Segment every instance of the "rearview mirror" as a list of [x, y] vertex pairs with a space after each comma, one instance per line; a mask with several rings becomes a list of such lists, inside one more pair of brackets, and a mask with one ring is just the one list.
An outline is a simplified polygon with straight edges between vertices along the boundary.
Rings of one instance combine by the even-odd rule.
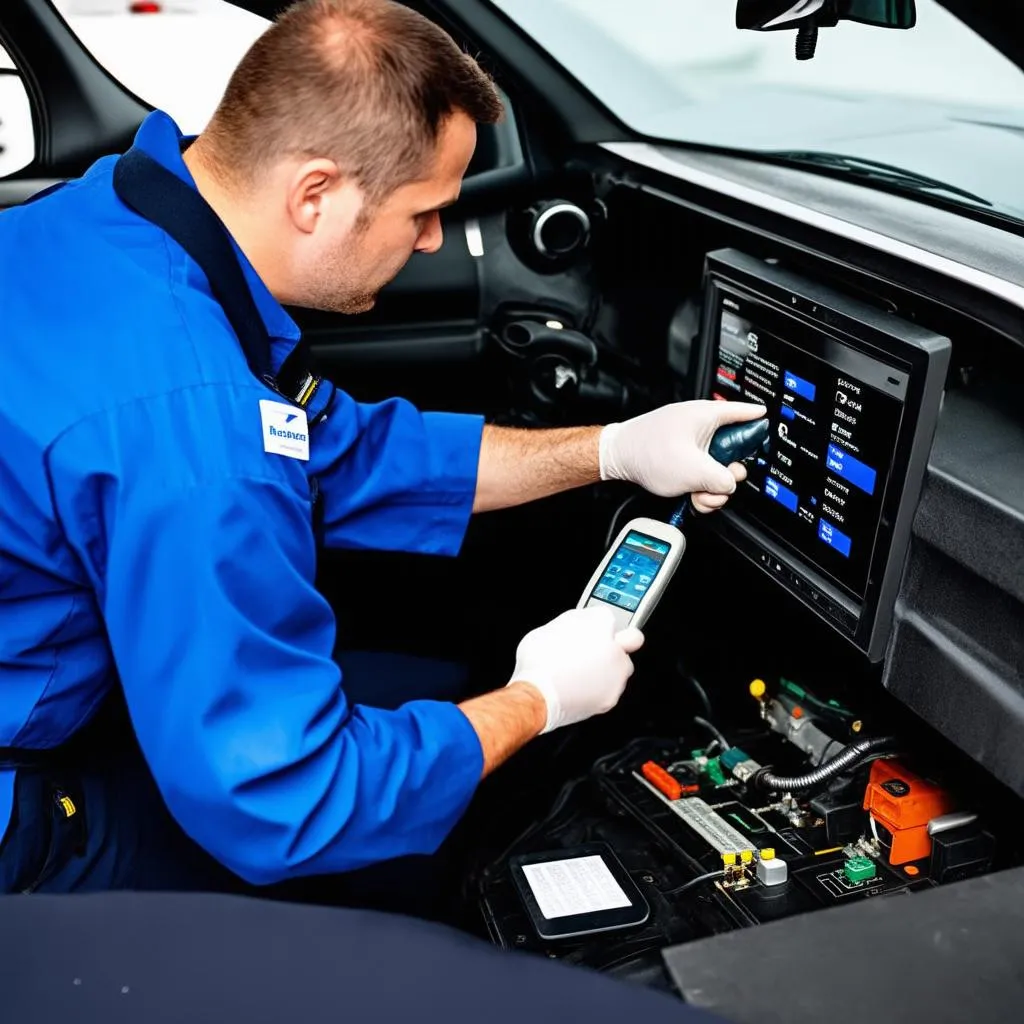
[[841, 19], [880, 27], [906, 29], [912, 28], [916, 23], [916, 0], [737, 0], [736, 28], [760, 31], [793, 29], [797, 31], [796, 56], [798, 60], [806, 60], [814, 56], [819, 28], [835, 26]]

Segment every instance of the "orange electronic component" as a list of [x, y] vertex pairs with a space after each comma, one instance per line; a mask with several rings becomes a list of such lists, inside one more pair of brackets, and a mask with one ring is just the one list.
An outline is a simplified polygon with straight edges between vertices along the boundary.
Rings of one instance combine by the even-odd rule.
[[678, 800], [682, 794], [682, 785], [656, 762], [649, 761], [643, 765], [641, 770], [644, 777], [670, 800]]
[[891, 833], [892, 839], [888, 860], [891, 865], [900, 865], [930, 856], [932, 843], [927, 831], [928, 822], [955, 809], [948, 794], [936, 785], [912, 773], [898, 762], [891, 760], [877, 760], [872, 765], [869, 784], [865, 794], [863, 807], [870, 812], [872, 818]]

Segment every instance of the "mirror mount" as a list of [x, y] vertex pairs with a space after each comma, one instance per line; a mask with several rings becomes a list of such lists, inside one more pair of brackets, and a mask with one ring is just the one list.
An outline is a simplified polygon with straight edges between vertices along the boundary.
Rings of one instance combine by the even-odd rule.
[[842, 19], [880, 27], [907, 29], [916, 25], [916, 0], [737, 0], [736, 28], [758, 31], [796, 29], [796, 60], [809, 60], [815, 55], [819, 29], [825, 27], [834, 27]]

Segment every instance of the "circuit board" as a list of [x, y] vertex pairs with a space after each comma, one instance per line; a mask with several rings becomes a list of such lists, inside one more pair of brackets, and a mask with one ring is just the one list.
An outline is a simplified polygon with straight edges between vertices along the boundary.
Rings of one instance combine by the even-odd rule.
[[[658, 746], [631, 748], [619, 759], [603, 766], [598, 779], [607, 796], [630, 814], [665, 848], [674, 852], [695, 876], [721, 870], [722, 877], [713, 881], [712, 895], [738, 923], [755, 923], [803, 911], [932, 885], [927, 858], [894, 866], [888, 863], [887, 852], [871, 833], [869, 815], [859, 807], [864, 790], [863, 784], [822, 811], [797, 796], [768, 796], [749, 782], [758, 765], [780, 754], [772, 737], [753, 739], [722, 757], [708, 757], [701, 751]], [[757, 865], [762, 860], [776, 862], [771, 871], [761, 869], [768, 882], [763, 881]]]
[[[650, 916], [641, 926], [609, 934], [597, 933], [551, 942], [535, 934], [505, 867], [499, 864], [480, 879], [479, 903], [489, 936], [496, 944], [643, 978], [661, 977], [660, 951], [667, 946], [812, 911], [930, 887], [988, 870], [994, 839], [980, 824], [966, 824], [953, 810], [954, 798], [895, 759], [878, 759], [841, 774], [827, 771], [806, 788], [759, 788], [763, 767], [784, 779], [808, 770], [807, 757], [783, 737], [766, 729], [733, 736], [696, 748], [669, 740], [639, 739], [594, 764], [587, 779], [577, 779], [556, 801], [550, 813], [528, 830], [508, 852], [549, 854], [555, 860], [588, 843], [602, 842], [611, 847], [650, 906]], [[932, 839], [929, 826], [945, 816], [946, 835]]]

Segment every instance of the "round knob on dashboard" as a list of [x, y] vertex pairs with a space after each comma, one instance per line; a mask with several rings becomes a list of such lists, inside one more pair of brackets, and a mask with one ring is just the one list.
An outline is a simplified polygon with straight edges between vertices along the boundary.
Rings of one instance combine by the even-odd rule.
[[531, 210], [531, 224], [530, 237], [537, 252], [549, 259], [560, 259], [570, 255], [587, 244], [591, 229], [590, 216], [576, 204], [566, 200], [550, 200], [536, 205]]

